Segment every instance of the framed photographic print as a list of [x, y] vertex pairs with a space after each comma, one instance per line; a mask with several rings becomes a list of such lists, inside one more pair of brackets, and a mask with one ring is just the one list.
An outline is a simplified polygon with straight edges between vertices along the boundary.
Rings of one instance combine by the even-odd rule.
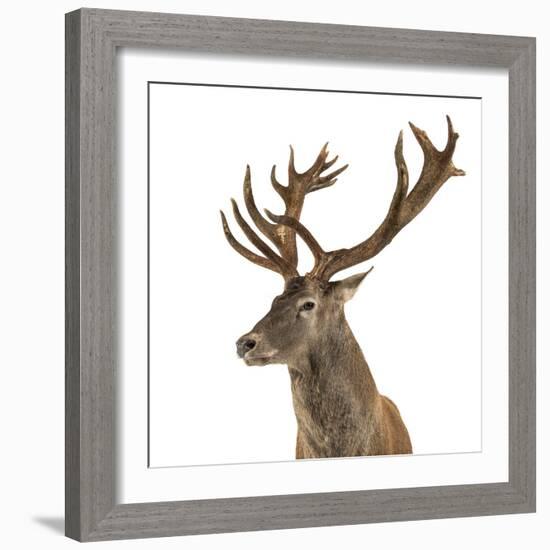
[[531, 38], [87, 9], [67, 13], [66, 301], [66, 535], [84, 541], [529, 512], [535, 508], [535, 41]]

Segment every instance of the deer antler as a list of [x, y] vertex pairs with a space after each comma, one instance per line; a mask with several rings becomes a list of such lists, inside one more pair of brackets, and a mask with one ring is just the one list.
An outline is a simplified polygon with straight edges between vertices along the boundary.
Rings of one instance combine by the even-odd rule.
[[[243, 186], [244, 201], [248, 212], [258, 230], [275, 245], [279, 252], [278, 254], [260, 238], [243, 218], [235, 201], [232, 201], [235, 219], [248, 239], [264, 256], [259, 255], [240, 244], [230, 231], [225, 215], [221, 212], [223, 229], [229, 244], [244, 257], [256, 264], [279, 273], [287, 280], [298, 276], [297, 267], [298, 261], [295, 231], [291, 225], [277, 223], [273, 224], [266, 220], [257, 208], [252, 191], [250, 168], [247, 164]], [[331, 186], [337, 181], [337, 176], [346, 169], [348, 165], [343, 166], [327, 174], [323, 174], [337, 161], [338, 155], [328, 162], [328, 144], [325, 144], [314, 162], [309, 169], [301, 173], [296, 170], [294, 160], [294, 152], [291, 145], [288, 169], [288, 185], [284, 186], [278, 182], [276, 175], [276, 165], [271, 168], [271, 182], [273, 187], [285, 203], [285, 216], [295, 220], [299, 220], [303, 207], [306, 194]]]
[[445, 148], [441, 151], [437, 150], [424, 131], [409, 123], [410, 127], [422, 150], [424, 157], [422, 172], [412, 191], [408, 194], [408, 170], [403, 155], [403, 135], [401, 130], [395, 148], [395, 159], [397, 170], [397, 185], [386, 217], [370, 237], [350, 249], [342, 249], [331, 251], [324, 251], [310, 232], [295, 218], [288, 215], [278, 216], [265, 211], [269, 218], [276, 223], [293, 229], [302, 238], [313, 254], [315, 261], [314, 267], [307, 277], [323, 281], [327, 281], [337, 272], [372, 258], [388, 245], [397, 234], [424, 209], [438, 190], [450, 177], [466, 175], [464, 171], [456, 168], [451, 161], [459, 134], [454, 132], [451, 120], [447, 115], [448, 139]]

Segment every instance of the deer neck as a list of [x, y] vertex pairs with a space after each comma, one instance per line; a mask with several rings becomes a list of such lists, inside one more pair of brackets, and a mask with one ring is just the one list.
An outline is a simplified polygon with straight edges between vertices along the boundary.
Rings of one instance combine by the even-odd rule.
[[370, 421], [379, 397], [375, 383], [361, 349], [343, 315], [334, 329], [324, 332], [312, 348], [288, 364], [290, 374], [293, 403], [299, 430], [312, 453], [317, 456], [351, 456], [361, 453], [365, 443], [364, 439], [369, 437], [364, 427], [371, 425]]

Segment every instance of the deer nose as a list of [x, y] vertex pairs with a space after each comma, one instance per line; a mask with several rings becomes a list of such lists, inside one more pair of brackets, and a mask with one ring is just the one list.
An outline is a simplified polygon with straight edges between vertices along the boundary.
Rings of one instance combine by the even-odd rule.
[[243, 358], [247, 352], [253, 349], [256, 345], [256, 340], [251, 337], [247, 335], [242, 337], [236, 342], [237, 352], [238, 357]]

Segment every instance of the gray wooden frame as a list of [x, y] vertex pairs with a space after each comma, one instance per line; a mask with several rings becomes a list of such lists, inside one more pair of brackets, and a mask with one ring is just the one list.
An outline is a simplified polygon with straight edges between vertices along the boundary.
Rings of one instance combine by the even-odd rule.
[[[66, 15], [66, 535], [83, 541], [352, 524], [389, 521], [528, 512], [535, 511], [535, 38], [242, 19], [88, 9], [82, 9]], [[190, 51], [268, 56], [501, 67], [509, 70], [509, 482], [503, 483], [308, 494], [117, 505], [114, 498], [116, 334], [116, 244], [115, 111], [115, 57], [118, 46], [152, 48], [177, 48]]]

